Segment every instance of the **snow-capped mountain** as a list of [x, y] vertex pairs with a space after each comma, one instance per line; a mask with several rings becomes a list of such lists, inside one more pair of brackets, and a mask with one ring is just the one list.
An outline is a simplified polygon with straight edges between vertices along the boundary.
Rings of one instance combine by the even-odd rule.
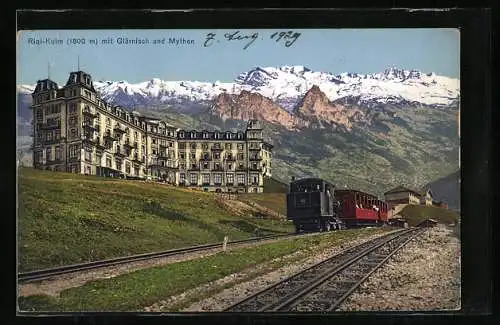
[[[337, 74], [313, 71], [303, 66], [283, 66], [281, 67], [258, 67], [238, 75], [233, 82], [166, 81], [156, 78], [143, 82], [134, 84], [123, 81], [95, 81], [94, 86], [104, 99], [114, 104], [131, 108], [136, 105], [153, 107], [157, 105], [170, 104], [183, 111], [197, 111], [210, 105], [221, 94], [239, 94], [243, 91], [257, 93], [274, 101], [292, 114], [306, 94], [314, 85], [318, 87], [332, 103], [353, 104], [370, 108], [375, 108], [391, 103], [399, 106], [416, 105], [424, 105], [437, 107], [456, 106], [460, 91], [459, 80], [430, 73], [424, 73], [419, 71], [390, 68], [381, 73], [368, 74], [350, 73]], [[35, 87], [30, 85], [18, 85], [18, 94], [30, 94]]]
[[167, 103], [180, 105], [202, 103], [212, 100], [221, 93], [238, 94], [243, 90], [258, 93], [277, 102], [288, 110], [292, 110], [309, 89], [316, 85], [324, 92], [330, 101], [344, 101], [355, 98], [358, 104], [367, 104], [367, 105], [403, 102], [434, 106], [452, 106], [459, 96], [459, 80], [430, 73], [426, 74], [416, 70], [406, 70], [391, 68], [381, 73], [369, 74], [347, 73], [335, 74], [327, 72], [316, 72], [302, 66], [283, 66], [278, 68], [272, 67], [257, 67], [236, 77], [233, 83], [187, 81], [165, 81], [157, 79], [135, 84], [130, 84], [125, 81], [113, 82], [93, 82], [96, 88], [106, 100], [126, 106], [131, 105], [146, 105]]

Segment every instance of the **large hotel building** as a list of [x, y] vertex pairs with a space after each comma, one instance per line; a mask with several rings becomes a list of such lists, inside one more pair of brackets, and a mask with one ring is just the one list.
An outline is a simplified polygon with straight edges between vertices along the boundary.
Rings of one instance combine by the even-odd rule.
[[51, 79], [39, 80], [33, 93], [33, 164], [35, 168], [48, 170], [116, 177], [149, 179], [163, 181], [176, 185], [194, 187], [209, 191], [234, 192], [263, 192], [263, 178], [271, 176], [272, 145], [264, 141], [261, 123], [256, 120], [250, 120], [245, 131], [234, 132], [226, 131], [200, 131], [179, 129], [161, 120], [144, 116], [107, 103], [100, 98], [93, 86], [91, 76], [83, 71], [71, 72], [65, 87], [60, 88]]

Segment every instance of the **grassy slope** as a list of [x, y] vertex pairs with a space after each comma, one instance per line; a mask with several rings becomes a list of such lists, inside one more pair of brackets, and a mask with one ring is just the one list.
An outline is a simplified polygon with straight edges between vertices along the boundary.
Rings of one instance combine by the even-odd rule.
[[241, 194], [238, 196], [240, 201], [252, 201], [264, 207], [279, 213], [282, 215], [286, 215], [286, 194], [288, 191], [288, 185], [276, 179], [272, 178], [264, 178], [264, 194], [252, 194], [254, 193]]
[[21, 168], [19, 178], [19, 209], [18, 213], [19, 263], [20, 271], [30, 270], [146, 252], [162, 250], [221, 241], [226, 234], [232, 240], [252, 237], [253, 229], [258, 228], [273, 232], [288, 232], [292, 230], [289, 223], [275, 220], [260, 220], [233, 216], [229, 212], [217, 205], [212, 194], [187, 190], [159, 184], [109, 179], [65, 173], [41, 171], [28, 168]]
[[281, 181], [274, 178], [271, 178], [268, 177], [264, 178], [264, 192], [267, 193], [288, 193], [288, 189], [289, 185]]
[[[23, 298], [19, 301], [21, 310], [103, 311], [136, 311], [157, 301], [195, 287], [262, 263], [268, 262], [276, 258], [301, 251], [301, 258], [308, 256], [319, 249], [340, 244], [344, 241], [392, 230], [388, 227], [374, 229], [348, 230], [315, 236], [294, 238], [248, 248], [241, 248], [194, 260], [180, 262], [133, 272], [108, 279], [92, 281], [80, 287], [64, 290], [58, 299], [46, 296], [34, 296]], [[275, 263], [272, 268], [282, 267], [281, 263]]]
[[424, 220], [431, 218], [440, 222], [447, 224], [453, 223], [457, 223], [459, 216], [456, 212], [438, 207], [431, 206], [413, 205], [407, 205], [399, 214], [403, 216], [407, 219], [409, 225], [411, 226], [415, 225]]
[[262, 206], [286, 216], [286, 194], [282, 193], [255, 194], [250, 193], [248, 194], [241, 194], [238, 196], [240, 201], [252, 201]]

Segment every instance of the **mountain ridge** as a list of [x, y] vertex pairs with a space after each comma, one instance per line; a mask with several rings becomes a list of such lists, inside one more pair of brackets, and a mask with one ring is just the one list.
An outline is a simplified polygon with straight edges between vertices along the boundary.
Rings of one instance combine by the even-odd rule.
[[[358, 104], [377, 104], [396, 103], [401, 101], [416, 102], [426, 105], [440, 107], [453, 105], [459, 95], [459, 80], [431, 73], [424, 73], [420, 71], [391, 68], [379, 73], [365, 74], [346, 72], [335, 74], [328, 72], [314, 71], [303, 66], [282, 66], [280, 67], [256, 67], [240, 74], [235, 77], [234, 82], [207, 82], [183, 80], [177, 81], [167, 81], [157, 78], [137, 83], [129, 83], [125, 81], [94, 81], [94, 86], [104, 99], [110, 102], [127, 107], [141, 105], [176, 104], [182, 109], [189, 111], [192, 104], [206, 104], [222, 93], [237, 94], [244, 90], [260, 94], [277, 102], [288, 110], [292, 110], [312, 86], [316, 85], [327, 97], [331, 101], [345, 101], [351, 98], [357, 98]], [[18, 91], [26, 92], [35, 87], [28, 85], [18, 85]]]

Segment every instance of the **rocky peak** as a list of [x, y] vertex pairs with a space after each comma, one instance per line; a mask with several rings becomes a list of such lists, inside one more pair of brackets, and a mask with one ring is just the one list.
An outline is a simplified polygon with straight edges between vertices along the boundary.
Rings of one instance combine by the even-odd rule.
[[357, 108], [353, 108], [330, 102], [326, 95], [317, 85], [313, 85], [306, 93], [302, 100], [296, 108], [296, 115], [309, 120], [314, 120], [323, 126], [322, 122], [331, 123], [344, 126], [349, 131], [352, 127], [352, 122], [363, 118], [363, 112]]
[[244, 90], [237, 95], [224, 93], [217, 96], [212, 107], [211, 112], [225, 120], [226, 119], [248, 120], [253, 119], [261, 120], [277, 124], [280, 124], [289, 129], [295, 129], [298, 127], [304, 127], [308, 125], [284, 109], [278, 104], [272, 101], [272, 100], [257, 93], [254, 93]]

